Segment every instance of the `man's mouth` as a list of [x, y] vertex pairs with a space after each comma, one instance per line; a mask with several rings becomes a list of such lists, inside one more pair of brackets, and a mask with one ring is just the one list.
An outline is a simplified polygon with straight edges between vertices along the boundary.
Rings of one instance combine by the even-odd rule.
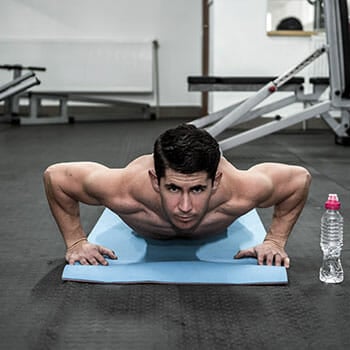
[[193, 216], [177, 216], [177, 219], [182, 222], [188, 222], [193, 221]]

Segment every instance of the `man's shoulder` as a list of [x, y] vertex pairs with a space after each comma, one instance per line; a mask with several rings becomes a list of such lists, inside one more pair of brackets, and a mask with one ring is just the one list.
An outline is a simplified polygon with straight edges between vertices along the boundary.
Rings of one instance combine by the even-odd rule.
[[145, 185], [145, 181], [148, 177], [148, 172], [153, 166], [152, 157], [148, 155], [137, 158], [131, 162], [123, 168], [110, 168], [102, 175], [100, 176], [105, 176], [105, 181], [100, 185], [109, 184], [109, 191], [116, 190], [119, 194], [121, 190], [124, 193], [129, 193], [133, 189], [137, 189]]
[[142, 206], [142, 203], [154, 195], [150, 181], [149, 174], [149, 170], [153, 168], [153, 159], [152, 155], [145, 155], [137, 158], [122, 169], [116, 169], [112, 170], [111, 180], [116, 186], [115, 193], [123, 196], [126, 201], [137, 207]]
[[146, 169], [153, 168], [154, 165], [153, 156], [152, 154], [147, 154], [138, 157], [133, 160], [127, 165], [125, 169], [137, 169], [144, 168]]
[[251, 168], [246, 170], [238, 169], [225, 160], [220, 168], [223, 174], [220, 189], [218, 196], [223, 201], [220, 206], [225, 213], [238, 216], [254, 208], [260, 197], [261, 191], [265, 190], [265, 186], [262, 186], [262, 182], [258, 171], [251, 170]]

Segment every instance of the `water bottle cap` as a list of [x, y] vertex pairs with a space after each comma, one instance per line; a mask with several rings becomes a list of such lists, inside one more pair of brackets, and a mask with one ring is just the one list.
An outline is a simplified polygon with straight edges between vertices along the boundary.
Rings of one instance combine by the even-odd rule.
[[339, 200], [337, 194], [329, 194], [328, 197], [327, 201], [325, 203], [325, 208], [327, 209], [336, 210], [340, 209], [340, 207], [341, 205]]

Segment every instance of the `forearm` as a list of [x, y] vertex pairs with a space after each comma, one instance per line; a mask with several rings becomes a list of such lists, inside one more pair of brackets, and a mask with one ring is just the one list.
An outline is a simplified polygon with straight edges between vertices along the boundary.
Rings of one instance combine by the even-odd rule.
[[294, 226], [295, 222], [297, 221], [297, 217], [294, 218], [290, 220], [286, 220], [285, 218], [281, 217], [279, 217], [274, 214], [272, 220], [270, 227], [266, 235], [265, 240], [266, 241], [271, 241], [283, 248], [284, 248], [286, 244]]
[[62, 209], [57, 203], [50, 203], [50, 208], [57, 225], [66, 245], [67, 249], [75, 243], [83, 238], [86, 238], [86, 235], [81, 224], [79, 212], [79, 202], [74, 205], [78, 208], [75, 210], [71, 210], [67, 211]]

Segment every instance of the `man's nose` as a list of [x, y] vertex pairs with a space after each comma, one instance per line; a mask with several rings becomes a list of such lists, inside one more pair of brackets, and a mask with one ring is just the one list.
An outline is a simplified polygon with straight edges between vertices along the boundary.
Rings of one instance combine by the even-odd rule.
[[191, 211], [192, 209], [192, 204], [190, 196], [187, 194], [183, 194], [185, 195], [182, 195], [178, 206], [181, 211], [185, 213], [187, 213]]

